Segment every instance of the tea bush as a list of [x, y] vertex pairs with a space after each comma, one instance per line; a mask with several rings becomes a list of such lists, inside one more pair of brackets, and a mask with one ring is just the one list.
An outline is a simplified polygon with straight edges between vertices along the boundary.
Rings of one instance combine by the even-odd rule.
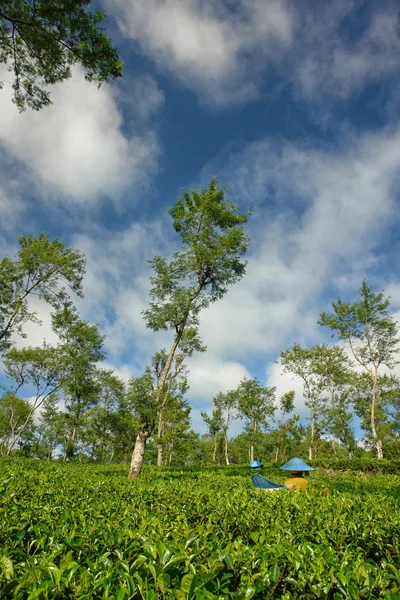
[[[354, 473], [332, 476], [313, 472], [311, 489], [303, 494], [282, 490], [270, 493], [254, 489], [247, 468], [161, 469], [147, 467], [138, 481], [128, 481], [126, 465], [81, 465], [4, 459], [0, 464], [0, 599], [66, 599], [143, 600], [307, 598], [383, 598], [393, 600], [400, 597], [400, 478], [394, 475]], [[268, 468], [263, 475], [283, 482], [284, 474]], [[326, 485], [331, 490], [326, 497], [321, 492]]]
[[384, 459], [378, 460], [374, 458], [335, 459], [329, 458], [311, 460], [312, 467], [320, 467], [340, 471], [362, 471], [368, 473], [400, 474], [400, 459]]

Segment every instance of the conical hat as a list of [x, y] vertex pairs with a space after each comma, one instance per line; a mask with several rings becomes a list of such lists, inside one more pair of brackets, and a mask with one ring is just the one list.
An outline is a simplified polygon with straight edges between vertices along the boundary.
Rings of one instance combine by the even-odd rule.
[[298, 458], [291, 458], [287, 463], [280, 467], [281, 470], [291, 471], [295, 472], [306, 471], [311, 471], [315, 470], [314, 468], [307, 465], [302, 459]]
[[257, 468], [262, 467], [262, 463], [261, 463], [258, 461], [254, 461], [248, 465], [252, 468]]

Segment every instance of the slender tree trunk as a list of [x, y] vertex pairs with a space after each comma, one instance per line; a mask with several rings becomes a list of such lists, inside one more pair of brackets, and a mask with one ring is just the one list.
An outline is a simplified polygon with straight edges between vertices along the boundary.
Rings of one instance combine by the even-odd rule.
[[[163, 413], [170, 391], [173, 379], [179, 374], [179, 368], [183, 361], [184, 358], [182, 354], [181, 359], [176, 366], [175, 372], [170, 374], [166, 391], [163, 390], [168, 373], [165, 369], [164, 370], [157, 388], [157, 404], [159, 405], [158, 414], [158, 432], [157, 455], [157, 466], [162, 466], [163, 462], [163, 444], [162, 439], [164, 426]], [[169, 357], [171, 359], [169, 363], [169, 369], [171, 364], [180, 339], [173, 346], [173, 354], [171, 349]], [[164, 391], [164, 396], [161, 403], [160, 400], [162, 391]]]
[[145, 448], [146, 442], [151, 433], [147, 430], [141, 430], [137, 435], [135, 445], [132, 456], [129, 474], [128, 477], [130, 479], [135, 479], [139, 477], [142, 468]]
[[[38, 404], [38, 397], [36, 397], [35, 401], [30, 410], [24, 422], [21, 426], [17, 432], [15, 431], [17, 423], [15, 425], [10, 421], [12, 432], [12, 437], [7, 449], [6, 456], [9, 456], [17, 443], [21, 437], [22, 433], [27, 427], [34, 412], [42, 403], [46, 399], [49, 394], [47, 394]], [[13, 408], [11, 407], [12, 414], [11, 421], [13, 418]], [[15, 391], [14, 396], [15, 396]]]
[[279, 450], [279, 444], [277, 444], [276, 449], [275, 458], [275, 462], [278, 462]]
[[228, 444], [227, 431], [225, 431], [224, 438], [224, 446], [225, 462], [228, 467], [230, 463], [229, 464], [228, 449]]
[[215, 464], [216, 460], [217, 444], [217, 436], [214, 436], [214, 440], [213, 457], [213, 461]]
[[309, 449], [309, 457], [308, 455], [309, 460], [312, 460], [313, 458], [313, 450], [315, 431], [315, 418], [314, 411], [312, 415], [311, 426], [311, 437]]
[[383, 454], [382, 441], [378, 439], [378, 436], [376, 428], [376, 422], [375, 411], [376, 407], [377, 385], [377, 369], [373, 374], [373, 382], [371, 402], [371, 428], [374, 441], [377, 452], [377, 459], [383, 459]]
[[161, 407], [158, 413], [158, 430], [157, 435], [158, 433], [157, 454], [157, 466], [162, 466], [163, 462], [163, 444], [162, 440], [163, 432], [163, 410]]
[[254, 441], [251, 441], [250, 444], [250, 462], [253, 462], [254, 460]]

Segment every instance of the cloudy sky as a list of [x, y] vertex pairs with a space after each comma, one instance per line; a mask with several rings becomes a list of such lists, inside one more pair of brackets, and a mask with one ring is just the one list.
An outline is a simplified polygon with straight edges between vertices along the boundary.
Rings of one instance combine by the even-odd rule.
[[[280, 374], [279, 352], [296, 342], [309, 345], [329, 339], [317, 323], [318, 316], [338, 295], [352, 300], [364, 276], [376, 290], [384, 288], [391, 293], [393, 310], [400, 310], [398, 173], [400, 165], [400, 6], [397, 0], [337, 0], [333, 3], [288, 0], [102, 0], [97, 5], [107, 13], [106, 27], [125, 63], [123, 80], [100, 89], [85, 81], [81, 69], [76, 68], [70, 81], [52, 88], [53, 105], [37, 113], [19, 113], [12, 103], [7, 72], [0, 72], [5, 84], [0, 93], [0, 255], [13, 255], [18, 234], [47, 232], [82, 250], [88, 258], [84, 300], [78, 304], [83, 317], [98, 324], [106, 336], [107, 362], [124, 378], [141, 373], [155, 351], [170, 343], [170, 336], [146, 330], [140, 313], [148, 304], [149, 259], [156, 253], [167, 255], [177, 246], [167, 211], [184, 188], [205, 187], [215, 173], [221, 185], [228, 187], [230, 199], [242, 209], [254, 208], [248, 231], [252, 241], [246, 278], [201, 316], [201, 333], [209, 351], [192, 359], [189, 365], [194, 429], [205, 430], [199, 412], [210, 408], [213, 394], [234, 388], [243, 376], [255, 377], [282, 392], [296, 387], [298, 409], [305, 417], [299, 384]], [[28, 325], [29, 342], [52, 341], [47, 308], [37, 307], [44, 323], [41, 329]]]

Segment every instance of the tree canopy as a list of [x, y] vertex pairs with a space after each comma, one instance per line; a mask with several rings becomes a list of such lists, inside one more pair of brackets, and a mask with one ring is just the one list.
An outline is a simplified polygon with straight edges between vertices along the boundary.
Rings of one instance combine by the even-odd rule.
[[48, 86], [68, 79], [71, 75], [71, 66], [77, 62], [86, 70], [85, 78], [90, 81], [104, 82], [120, 77], [122, 73], [122, 64], [119, 58], [119, 52], [112, 44], [101, 25], [105, 17], [104, 12], [90, 12], [91, 0], [6, 0], [0, 3], [0, 63], [6, 64], [8, 71], [13, 74], [13, 101], [21, 112], [27, 108], [38, 110], [51, 103]]
[[64, 243], [55, 238], [51, 241], [48, 235], [42, 233], [38, 237], [21, 235], [18, 239], [20, 246], [16, 259], [4, 258], [0, 261], [0, 352], [7, 350], [10, 346], [12, 333], [18, 333], [23, 335], [23, 324], [30, 320], [37, 321], [35, 313], [29, 310], [28, 300], [34, 293], [47, 302], [54, 308], [59, 309], [69, 301], [68, 295], [64, 286], [65, 284], [79, 296], [83, 297], [82, 284], [86, 261], [82, 253], [75, 249], [66, 248]]

